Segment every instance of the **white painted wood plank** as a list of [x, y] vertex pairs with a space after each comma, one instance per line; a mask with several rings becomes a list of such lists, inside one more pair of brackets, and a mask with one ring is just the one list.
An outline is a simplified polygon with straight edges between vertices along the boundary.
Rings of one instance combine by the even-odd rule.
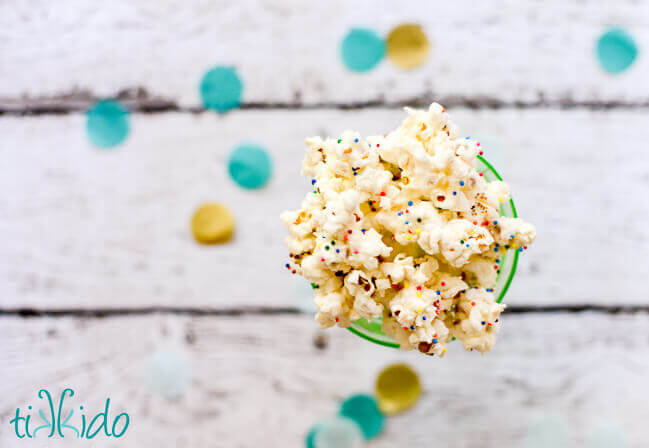
[[[2, 2], [0, 9], [0, 97], [12, 105], [23, 93], [33, 97], [67, 94], [75, 87], [86, 89], [96, 95], [114, 95], [123, 88], [142, 87], [153, 93], [184, 105], [200, 105], [197, 88], [201, 75], [210, 67], [219, 64], [235, 65], [245, 81], [245, 102], [347, 103], [357, 101], [402, 101], [434, 92], [435, 97], [460, 96], [474, 98], [485, 96], [509, 102], [572, 99], [576, 101], [648, 101], [649, 59], [641, 55], [630, 71], [615, 78], [600, 71], [594, 56], [595, 39], [611, 24], [626, 27], [637, 40], [641, 53], [649, 40], [649, 3], [632, 0], [617, 1], [614, 8], [605, 2], [579, 2], [556, 0], [521, 2], [516, 0], [435, 2], [381, 0], [309, 2], [290, 0], [269, 3], [261, 0], [230, 1], [174, 0], [137, 2], [117, 0], [103, 6], [79, 0]], [[433, 44], [433, 51], [425, 67], [406, 73], [385, 61], [372, 73], [360, 75], [347, 72], [339, 57], [339, 43], [351, 27], [371, 27], [384, 36], [398, 23], [421, 23]]]
[[[405, 361], [419, 371], [425, 393], [413, 410], [388, 419], [384, 434], [368, 445], [373, 448], [434, 445], [455, 448], [475, 446], [520, 447], [529, 425], [550, 414], [565, 420], [576, 447], [603, 423], [613, 423], [624, 429], [630, 448], [645, 447], [647, 438], [649, 353], [649, 319], [648, 315], [558, 314], [506, 315], [501, 338], [493, 352], [483, 356], [452, 347], [444, 360], [375, 346], [341, 329], [328, 330], [329, 346], [321, 351], [312, 345], [315, 323], [307, 317], [291, 316], [227, 318], [199, 318], [158, 316], [81, 320], [74, 318], [2, 319], [0, 325], [1, 405], [0, 444], [17, 446], [7, 421], [17, 408], [35, 404], [38, 389], [46, 386], [52, 391], [71, 386], [77, 394], [69, 403], [83, 404], [88, 411], [99, 409], [110, 395], [113, 411], [126, 410], [133, 420], [126, 439], [108, 444], [98, 436], [94, 446], [127, 446], [301, 447], [303, 435], [314, 422], [334, 415], [341, 400], [356, 392], [372, 392], [375, 375], [390, 362]], [[170, 401], [150, 391], [144, 379], [149, 356], [160, 347], [175, 347], [188, 361], [192, 380], [183, 397]], [[48, 446], [65, 446], [52, 439], [46, 441]]]
[[[0, 231], [4, 238], [0, 248], [0, 304], [4, 307], [78, 307], [205, 306], [231, 308], [251, 305], [294, 306], [297, 280], [282, 268], [288, 257], [284, 243], [286, 231], [277, 217], [283, 209], [296, 207], [309, 189], [309, 180], [299, 177], [305, 135], [338, 135], [346, 128], [357, 129], [366, 136], [394, 128], [404, 116], [401, 110], [330, 111], [238, 111], [225, 117], [183, 114], [133, 115], [133, 132], [124, 145], [113, 151], [97, 151], [86, 141], [83, 115], [0, 119]], [[649, 277], [649, 234], [645, 193], [649, 184], [646, 168], [649, 156], [642, 143], [649, 139], [645, 113], [629, 111], [604, 112], [537, 110], [473, 111], [459, 108], [450, 114], [467, 136], [485, 137], [486, 157], [496, 159], [510, 185], [521, 216], [537, 225], [538, 242], [523, 255], [507, 303], [519, 305], [565, 304], [649, 304], [649, 295], [642, 279]], [[259, 191], [243, 191], [229, 179], [225, 165], [230, 148], [242, 140], [262, 141], [274, 159], [275, 175], [267, 187]], [[238, 224], [234, 241], [226, 245], [204, 247], [193, 242], [188, 223], [195, 207], [207, 200], [221, 201], [232, 208]]]

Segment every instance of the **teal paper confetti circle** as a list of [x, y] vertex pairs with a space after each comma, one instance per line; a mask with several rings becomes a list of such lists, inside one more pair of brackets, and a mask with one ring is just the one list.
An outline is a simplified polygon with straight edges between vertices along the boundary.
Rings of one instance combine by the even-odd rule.
[[184, 356], [177, 352], [163, 349], [154, 353], [149, 360], [147, 367], [147, 377], [148, 383], [151, 389], [165, 397], [170, 399], [175, 398], [183, 394], [190, 382], [190, 371], [188, 363]]
[[472, 135], [471, 138], [475, 141], [481, 143], [478, 149], [484, 151], [483, 157], [502, 175], [506, 175], [508, 170], [506, 165], [507, 155], [507, 149], [504, 141], [492, 135]]
[[626, 448], [628, 445], [623, 430], [616, 426], [606, 426], [595, 429], [587, 439], [586, 448]]
[[272, 172], [272, 161], [266, 150], [261, 146], [251, 143], [243, 143], [234, 149], [230, 155], [228, 163], [228, 170], [231, 177], [239, 186], [248, 189], [257, 189], [262, 187], [267, 183], [271, 176]]
[[314, 301], [314, 283], [310, 283], [304, 278], [300, 276], [291, 276], [294, 280], [294, 286], [293, 290], [294, 294], [295, 305], [302, 313], [314, 315], [318, 312]]
[[541, 418], [531, 423], [527, 429], [524, 438], [523, 448], [567, 448], [569, 445], [570, 433], [567, 422], [557, 416], [549, 415]]
[[596, 54], [602, 69], [611, 74], [617, 74], [622, 72], [631, 66], [637, 56], [638, 50], [633, 38], [629, 33], [620, 28], [611, 28], [598, 38], [596, 49]]
[[378, 408], [376, 400], [371, 396], [363, 394], [359, 394], [350, 397], [341, 404], [340, 415], [348, 418], [356, 422], [361, 429], [365, 439], [370, 439], [376, 436], [382, 431], [384, 424], [385, 417]]
[[357, 72], [365, 72], [375, 67], [381, 60], [384, 57], [386, 49], [384, 40], [371, 30], [367, 29], [353, 28], [345, 37], [342, 42], [341, 48], [342, 58], [345, 65], [348, 69]]
[[220, 113], [224, 113], [240, 105], [243, 87], [242, 81], [233, 67], [220, 66], [216, 66], [206, 72], [201, 80], [199, 88], [200, 94], [204, 107], [208, 109], [214, 110]]
[[102, 100], [94, 103], [92, 107], [86, 112], [87, 119], [86, 124], [87, 135], [91, 143], [96, 146], [103, 149], [113, 148], [123, 142], [130, 132], [130, 111], [115, 100]]
[[361, 431], [355, 422], [346, 418], [337, 417], [333, 419], [322, 422], [318, 424], [318, 428], [313, 438], [313, 448], [358, 448], [362, 442], [363, 438]]
[[316, 424], [310, 429], [305, 438], [305, 447], [308, 448], [315, 448], [314, 441], [316, 433], [320, 430], [321, 426], [320, 424]]

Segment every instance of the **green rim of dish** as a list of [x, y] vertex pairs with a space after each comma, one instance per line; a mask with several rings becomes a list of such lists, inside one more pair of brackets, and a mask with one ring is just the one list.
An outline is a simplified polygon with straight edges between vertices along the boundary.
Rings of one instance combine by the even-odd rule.
[[[375, 338], [367, 334], [361, 332], [351, 326], [346, 328], [354, 334], [373, 343], [387, 347], [396, 348], [400, 348], [400, 344], [391, 340], [383, 340]], [[510, 286], [516, 271], [519, 254], [518, 250], [514, 249], [512, 265], [507, 279], [502, 289], [496, 302], [501, 303], [505, 296]], [[353, 324], [360, 326], [373, 333], [388, 338], [381, 330], [381, 325], [377, 322], [368, 322], [363, 318], [354, 322]], [[477, 159], [494, 175], [496, 179], [502, 181], [503, 179], [493, 166], [482, 157], [478, 155]], [[509, 203], [514, 218], [518, 217], [513, 198], [510, 198]], [[502, 210], [500, 210], [501, 216], [503, 216]]]

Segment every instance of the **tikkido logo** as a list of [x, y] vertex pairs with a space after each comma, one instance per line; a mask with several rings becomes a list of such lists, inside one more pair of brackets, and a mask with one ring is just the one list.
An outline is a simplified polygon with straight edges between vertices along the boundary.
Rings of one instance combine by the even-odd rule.
[[63, 418], [63, 405], [66, 395], [71, 398], [76, 394], [72, 389], [67, 388], [62, 391], [57, 404], [47, 389], [41, 389], [38, 393], [38, 397], [46, 402], [48, 411], [38, 410], [36, 416], [32, 415], [32, 405], [27, 406], [28, 411], [21, 415], [21, 408], [16, 409], [15, 416], [9, 422], [18, 438], [35, 438], [39, 435], [50, 438], [57, 437], [64, 438], [66, 434], [78, 438], [93, 439], [103, 430], [102, 436], [120, 438], [126, 433], [130, 422], [130, 416], [125, 412], [118, 414], [111, 422], [109, 416], [110, 398], [106, 399], [104, 410], [96, 414], [92, 418], [84, 412], [84, 406], [79, 406], [80, 422], [79, 417], [72, 419], [75, 414], [74, 409], [70, 409], [65, 418]]

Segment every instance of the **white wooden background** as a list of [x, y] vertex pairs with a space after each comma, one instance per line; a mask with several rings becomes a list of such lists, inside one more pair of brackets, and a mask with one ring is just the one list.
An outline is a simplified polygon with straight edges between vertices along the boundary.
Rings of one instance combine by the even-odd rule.
[[[649, 276], [649, 155], [645, 142], [649, 140], [649, 63], [642, 52], [649, 39], [649, 5], [645, 2], [564, 1], [430, 2], [312, 2], [114, 1], [108, 7], [78, 0], [0, 3], [0, 306], [0, 446], [17, 446], [7, 423], [15, 409], [33, 399], [39, 387], [72, 387], [92, 405], [109, 395], [135, 418], [127, 439], [111, 443], [95, 439], [97, 446], [137, 446], [298, 447], [310, 425], [333, 414], [340, 399], [356, 391], [371, 391], [375, 373], [392, 360], [404, 360], [420, 371], [426, 396], [411, 412], [389, 419], [385, 433], [370, 446], [520, 447], [530, 424], [547, 415], [560, 416], [572, 430], [571, 446], [582, 446], [590, 432], [608, 419], [624, 429], [630, 447], [649, 446], [647, 386], [649, 371], [649, 293], [644, 282]], [[341, 330], [329, 330], [326, 349], [313, 347], [316, 328], [309, 315], [296, 313], [304, 291], [296, 278], [286, 274], [280, 210], [297, 205], [309, 183], [298, 176], [305, 135], [336, 135], [349, 127], [370, 135], [391, 129], [403, 119], [402, 104], [424, 104], [433, 99], [443, 100], [464, 133], [484, 140], [486, 153], [510, 182], [520, 215], [538, 225], [539, 241], [523, 255], [507, 301], [511, 306], [497, 350], [483, 357], [453, 349], [444, 361], [378, 348]], [[385, 61], [367, 75], [350, 74], [342, 67], [337, 52], [342, 35], [352, 26], [368, 26], [385, 35], [393, 26], [406, 22], [422, 23], [434, 50], [424, 68], [405, 73]], [[134, 110], [130, 138], [115, 151], [97, 151], [86, 141], [83, 111], [95, 97], [119, 97]], [[190, 359], [192, 382], [180, 400], [164, 400], [146, 387], [143, 364], [157, 347], [176, 346]], [[204, 70], [216, 64], [235, 65], [245, 84], [243, 108], [221, 117], [201, 110], [196, 87]], [[276, 173], [262, 191], [243, 191], [229, 180], [224, 164], [232, 146], [243, 140], [261, 142], [273, 156]], [[196, 246], [187, 227], [192, 211], [205, 200], [223, 201], [233, 209], [238, 225], [233, 243], [215, 247]], [[600, 70], [593, 55], [595, 39], [609, 24], [623, 25], [636, 37], [641, 53], [629, 72], [613, 78]]]

